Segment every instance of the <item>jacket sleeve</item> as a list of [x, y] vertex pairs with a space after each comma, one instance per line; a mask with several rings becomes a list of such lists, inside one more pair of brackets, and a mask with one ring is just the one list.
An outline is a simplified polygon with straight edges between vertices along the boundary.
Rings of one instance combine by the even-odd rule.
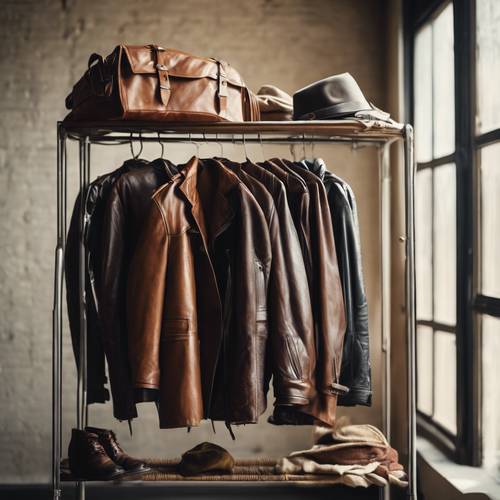
[[159, 360], [167, 265], [169, 238], [161, 210], [155, 199], [148, 214], [145, 226], [133, 256], [128, 277], [127, 298], [128, 343], [133, 385], [137, 388], [159, 389], [160, 383], [160, 364]]
[[71, 218], [67, 238], [65, 250], [65, 270], [66, 292], [68, 315], [73, 351], [77, 368], [79, 367], [80, 330], [79, 319], [79, 274], [78, 270], [79, 254], [79, 218], [81, 199], [81, 193], [79, 193], [76, 199]]
[[345, 188], [335, 182], [329, 193], [329, 201], [334, 222], [335, 241], [339, 250], [341, 277], [346, 305], [347, 321], [347, 327], [343, 353], [340, 383], [349, 387], [349, 392], [339, 397], [338, 404], [343, 406], [362, 405], [371, 406], [371, 372], [369, 354], [368, 310], [364, 286], [360, 248], [359, 229], [354, 196], [347, 185]]
[[[80, 213], [82, 193], [79, 193], [76, 199], [70, 222], [65, 251], [65, 273], [68, 316], [73, 350], [77, 368], [80, 362], [80, 327], [79, 272], [80, 224]], [[105, 386], [106, 382], [104, 353], [102, 343], [100, 327], [88, 272], [86, 278], [87, 312], [87, 404], [96, 402], [103, 403], [109, 399], [109, 393]], [[86, 224], [85, 234], [100, 232], [94, 221], [94, 225], [88, 220]], [[89, 241], [85, 240], [86, 252], [89, 253]], [[92, 189], [92, 184], [88, 189]], [[89, 267], [91, 262], [89, 258]]]
[[104, 212], [102, 233], [103, 237], [101, 253], [101, 273], [99, 287], [99, 314], [101, 321], [103, 342], [108, 365], [113, 403], [113, 411], [116, 419], [125, 420], [137, 417], [127, 351], [127, 338], [125, 312], [125, 285], [126, 281], [125, 256], [128, 240], [126, 218], [126, 209], [120, 196], [119, 179], [112, 188], [109, 194]]
[[273, 381], [276, 405], [306, 405], [314, 395], [315, 387], [313, 374], [314, 364], [314, 329], [308, 283], [299, 241], [285, 197], [279, 208], [279, 219], [275, 209], [269, 223], [269, 229], [272, 246], [272, 262], [269, 287], [270, 323], [270, 332], [272, 351]]
[[319, 389], [326, 394], [341, 394], [347, 390], [340, 385], [340, 376], [343, 346], [346, 325], [344, 301], [332, 223], [325, 190], [323, 186], [318, 183], [310, 194], [317, 197], [316, 203], [312, 204], [316, 211], [314, 219], [315, 227], [311, 229], [316, 232], [316, 240], [314, 260], [316, 264], [315, 278], [317, 285], [318, 326], [321, 338], [321, 344], [318, 375], [320, 374]]

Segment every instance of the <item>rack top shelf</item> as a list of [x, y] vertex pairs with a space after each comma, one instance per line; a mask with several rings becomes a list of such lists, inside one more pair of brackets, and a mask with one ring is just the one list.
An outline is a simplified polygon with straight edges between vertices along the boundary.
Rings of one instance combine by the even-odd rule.
[[175, 123], [123, 121], [89, 122], [75, 122], [67, 121], [59, 123], [72, 138], [88, 137], [104, 139], [114, 137], [122, 138], [127, 135], [134, 134], [163, 134], [175, 136], [190, 134], [208, 135], [212, 134], [225, 135], [274, 135], [292, 137], [306, 136], [310, 137], [337, 138], [347, 140], [385, 142], [405, 137], [405, 124], [389, 124], [379, 121], [374, 121], [347, 119], [346, 120], [302, 121], [271, 121], [249, 122], [216, 122], [205, 124], [179, 122]]

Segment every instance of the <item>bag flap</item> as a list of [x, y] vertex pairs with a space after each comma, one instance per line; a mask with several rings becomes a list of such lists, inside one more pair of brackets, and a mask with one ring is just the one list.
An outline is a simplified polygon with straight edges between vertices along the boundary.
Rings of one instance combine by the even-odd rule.
[[[183, 78], [202, 78], [206, 77], [217, 80], [219, 70], [217, 61], [198, 57], [176, 50], [167, 48], [158, 52], [158, 62], [166, 66], [169, 76]], [[153, 74], [157, 71], [155, 67], [156, 62], [153, 46], [137, 46], [123, 45], [122, 47], [125, 55], [130, 65], [131, 71], [135, 74]], [[227, 82], [235, 86], [245, 87], [245, 84], [237, 71], [226, 63], [225, 68]]]

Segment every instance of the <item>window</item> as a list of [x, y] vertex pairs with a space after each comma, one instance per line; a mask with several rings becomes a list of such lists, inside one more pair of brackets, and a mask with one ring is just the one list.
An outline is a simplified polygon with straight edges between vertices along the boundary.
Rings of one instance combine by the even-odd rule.
[[406, 34], [408, 61], [407, 93], [414, 125], [417, 168], [416, 188], [417, 348], [417, 395], [418, 429], [460, 462], [483, 467], [498, 475], [500, 460], [500, 393], [497, 382], [500, 353], [500, 91], [500, 2], [496, 0], [414, 0], [405, 5]]
[[455, 142], [454, 51], [453, 5], [448, 3], [434, 18], [419, 29], [415, 36], [415, 65], [414, 70], [416, 159], [418, 164], [416, 183], [416, 251], [417, 285], [417, 348], [418, 370], [417, 406], [421, 415], [438, 426], [452, 440], [457, 431], [456, 404], [456, 363], [450, 362], [456, 359], [456, 166], [454, 162]]
[[497, 379], [499, 373], [498, 364], [500, 357], [500, 185], [500, 96], [498, 92], [498, 85], [500, 81], [500, 3], [496, 0], [476, 0], [476, 38], [475, 49], [476, 105], [474, 138], [477, 179], [478, 216], [476, 222], [476, 231], [478, 254], [477, 273], [479, 277], [475, 302], [480, 341], [482, 412], [481, 411], [482, 447], [482, 465], [498, 479], [500, 460], [500, 392]]

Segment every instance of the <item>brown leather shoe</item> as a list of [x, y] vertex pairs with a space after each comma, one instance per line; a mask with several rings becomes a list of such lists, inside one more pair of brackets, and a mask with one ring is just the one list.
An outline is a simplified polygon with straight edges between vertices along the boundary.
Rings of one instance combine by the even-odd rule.
[[87, 427], [86, 430], [97, 435], [101, 444], [110, 458], [118, 465], [122, 467], [129, 474], [139, 474], [150, 471], [152, 468], [140, 460], [132, 457], [125, 453], [117, 441], [115, 433], [111, 430], [92, 427]]
[[68, 450], [69, 464], [71, 472], [77, 479], [96, 480], [109, 480], [118, 478], [126, 473], [125, 469], [114, 462], [108, 455], [100, 442], [97, 434], [77, 429], [72, 429], [72, 435]]

